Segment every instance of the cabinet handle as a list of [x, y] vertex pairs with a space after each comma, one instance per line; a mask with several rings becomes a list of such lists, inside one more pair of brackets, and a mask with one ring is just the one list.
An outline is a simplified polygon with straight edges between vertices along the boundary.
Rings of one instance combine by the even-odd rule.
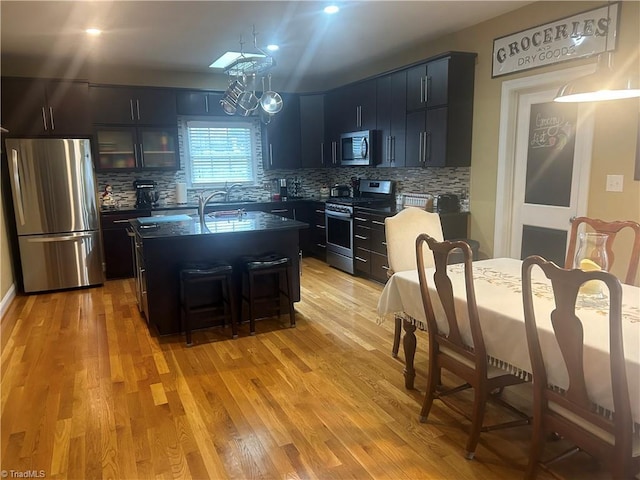
[[427, 76], [426, 78], [425, 87], [425, 102], [428, 102], [430, 98], [430, 87], [432, 78], [431, 76]]
[[394, 162], [395, 162], [395, 136], [392, 136], [390, 137], [391, 141], [391, 149], [390, 147], [391, 155], [391, 161]]
[[333, 141], [332, 144], [332, 163], [335, 164], [337, 163], [337, 142]]
[[419, 163], [422, 163], [423, 161], [423, 132], [419, 132], [419, 153], [418, 155], [419, 159]]
[[367, 263], [367, 260], [357, 256], [355, 256], [355, 259], [361, 262], [366, 263]]
[[324, 142], [321, 142], [320, 146], [321, 154], [321, 165], [325, 166], [324, 165]]
[[129, 219], [122, 219], [120, 220], [115, 220], [111, 222], [115, 224], [117, 223], [119, 224], [122, 223], [128, 223], [129, 221]]
[[359, 235], [355, 235], [355, 238], [363, 240], [367, 240], [369, 238], [364, 236]]
[[431, 161], [431, 144], [432, 146], [431, 137], [431, 132], [425, 132], [425, 163], [430, 163]]
[[55, 130], [54, 118], [53, 114], [53, 110], [51, 106], [50, 105], [49, 110], [50, 118], [51, 130]]
[[426, 165], [427, 159], [427, 137], [429, 134], [428, 132], [424, 132], [423, 137], [423, 156], [424, 162]]
[[272, 166], [273, 166], [273, 159], [272, 144], [269, 144], [269, 165]]
[[140, 120], [140, 110], [139, 101], [140, 100], [136, 99], [136, 104], [137, 116], [137, 120]]
[[208, 97], [206, 94], [204, 98], [205, 100], [205, 110], [208, 114], [209, 112], [209, 106]]
[[381, 244], [386, 247], [387, 245], [386, 241], [382, 241]]
[[43, 126], [45, 131], [47, 131], [48, 130], [46, 118], [46, 113], [44, 105], [42, 108], [42, 112]]
[[380, 267], [384, 270], [389, 270], [389, 267], [385, 265], [383, 265]]
[[130, 99], [130, 114], [131, 120], [132, 120], [136, 119], [134, 117], [133, 100], [131, 99]]
[[325, 212], [325, 210], [317, 209], [316, 208], [315, 212], [318, 213], [324, 214]]
[[319, 229], [326, 229], [326, 226], [324, 225], [320, 225], [316, 224], [315, 227]]
[[366, 218], [358, 217], [354, 217], [354, 220], [363, 221], [363, 222], [367, 220]]
[[420, 102], [423, 103], [426, 101], [425, 98], [425, 83], [426, 77], [421, 77], [420, 82]]
[[380, 221], [373, 220], [372, 223], [378, 225], [384, 226], [385, 224], [384, 222], [380, 222]]
[[141, 142], [139, 145], [140, 156], [141, 166], [144, 166], [144, 158], [143, 145]]
[[316, 246], [322, 248], [326, 248], [326, 245], [324, 244], [317, 243]]
[[271, 212], [269, 213], [285, 213], [289, 210], [285, 209], [274, 209], [269, 211]]

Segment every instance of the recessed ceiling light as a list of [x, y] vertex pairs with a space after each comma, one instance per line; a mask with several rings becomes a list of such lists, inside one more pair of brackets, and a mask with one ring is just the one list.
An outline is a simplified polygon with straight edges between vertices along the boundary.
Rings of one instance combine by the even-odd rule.
[[279, 46], [275, 44], [270, 44], [265, 48], [270, 51], [275, 51], [279, 50]]
[[247, 57], [265, 57], [266, 55], [251, 52], [247, 53], [243, 53], [231, 51], [228, 51], [208, 66], [211, 68], [218, 68], [223, 69], [229, 65], [239, 57], [243, 55]]
[[339, 7], [336, 5], [329, 5], [324, 8], [324, 12], [328, 14], [334, 14], [338, 12], [339, 11]]
[[100, 29], [96, 28], [87, 28], [85, 31], [88, 35], [93, 36], [99, 36], [102, 32]]

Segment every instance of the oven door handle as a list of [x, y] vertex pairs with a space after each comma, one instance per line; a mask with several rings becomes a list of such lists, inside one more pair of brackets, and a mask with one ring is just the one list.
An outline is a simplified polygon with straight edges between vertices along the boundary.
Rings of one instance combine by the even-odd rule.
[[344, 212], [325, 211], [325, 215], [328, 217], [341, 218], [351, 218], [352, 214], [347, 212], [343, 213]]

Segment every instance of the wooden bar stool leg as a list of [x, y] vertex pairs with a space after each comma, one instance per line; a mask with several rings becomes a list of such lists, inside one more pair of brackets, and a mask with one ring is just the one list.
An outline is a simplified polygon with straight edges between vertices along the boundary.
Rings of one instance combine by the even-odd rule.
[[227, 294], [226, 298], [228, 302], [230, 311], [232, 332], [232, 338], [234, 339], [238, 338], [238, 321], [236, 313], [235, 297], [233, 289], [232, 281], [231, 276], [227, 276], [225, 285], [226, 285]]
[[253, 307], [255, 300], [255, 287], [253, 271], [248, 273], [249, 285], [249, 313], [250, 331], [250, 335], [255, 335], [255, 320], [254, 316]]
[[290, 272], [290, 267], [286, 267], [285, 270], [286, 279], [287, 287], [287, 295], [286, 293], [289, 309], [290, 327], [295, 328], [296, 324], [295, 315], [295, 311], [291, 293], [292, 291], [292, 284]]

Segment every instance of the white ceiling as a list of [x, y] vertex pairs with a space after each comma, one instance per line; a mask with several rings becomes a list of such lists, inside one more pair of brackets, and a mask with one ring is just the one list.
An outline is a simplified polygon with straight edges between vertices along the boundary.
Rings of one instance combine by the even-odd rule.
[[[258, 46], [277, 42], [281, 48], [275, 55], [278, 76], [293, 78], [315, 77], [338, 74], [352, 68], [390, 58], [396, 53], [523, 6], [530, 1], [341, 1], [341, 12], [329, 17], [321, 11], [328, 2], [312, 1], [49, 1], [38, 2], [2, 0], [0, 4], [1, 22], [1, 53], [6, 60], [11, 55], [104, 66], [121, 66], [189, 72], [207, 72], [209, 64], [227, 50], [238, 50], [241, 34], [248, 53], [253, 47], [252, 25], [256, 28]], [[97, 26], [105, 31], [99, 38], [87, 38], [83, 30], [90, 26]]]

